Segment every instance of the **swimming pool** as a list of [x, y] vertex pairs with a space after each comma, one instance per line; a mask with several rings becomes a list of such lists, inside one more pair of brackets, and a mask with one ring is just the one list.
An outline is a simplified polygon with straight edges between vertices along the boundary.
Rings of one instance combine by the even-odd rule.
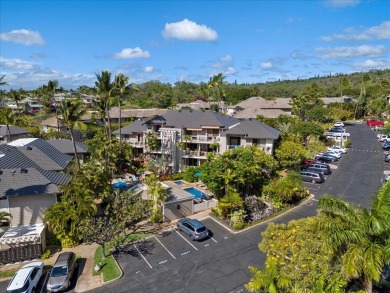
[[196, 188], [192, 187], [190, 188], [185, 188], [184, 190], [189, 193], [193, 195], [194, 197], [194, 199], [202, 199], [206, 198], [207, 194], [204, 193], [200, 190]]
[[174, 183], [178, 185], [182, 185], [186, 183], [180, 180], [177, 181], [174, 181]]

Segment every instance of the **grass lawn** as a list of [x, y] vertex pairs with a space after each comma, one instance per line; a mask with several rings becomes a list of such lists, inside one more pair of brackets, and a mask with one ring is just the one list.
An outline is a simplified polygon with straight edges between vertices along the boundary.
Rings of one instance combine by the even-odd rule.
[[17, 270], [18, 269], [11, 269], [13, 270], [9, 270], [1, 272], [0, 273], [0, 279], [4, 279], [11, 278], [13, 277]]
[[[102, 261], [102, 246], [100, 246], [95, 250], [94, 261], [93, 275], [99, 275], [101, 272], [103, 275], [103, 281], [106, 282], [114, 279], [120, 276], [121, 272], [113, 256], [108, 254]], [[153, 234], [146, 232], [142, 232], [140, 233], [130, 234], [124, 237], [119, 237], [115, 243], [120, 244], [131, 243], [143, 239]], [[110, 250], [114, 245], [114, 243], [107, 243], [105, 249], [106, 255]], [[97, 272], [94, 270], [95, 266], [99, 264], [99, 260], [102, 262], [102, 266], [101, 270]]]
[[102, 255], [102, 246], [100, 246], [96, 249], [94, 257], [94, 267], [99, 264], [100, 260], [102, 264], [102, 268], [97, 273], [94, 268], [93, 271], [93, 275], [96, 275], [103, 274], [103, 281], [106, 282], [114, 279], [119, 277], [121, 273], [121, 272], [113, 256], [111, 255], [107, 256], [103, 259], [101, 259]]

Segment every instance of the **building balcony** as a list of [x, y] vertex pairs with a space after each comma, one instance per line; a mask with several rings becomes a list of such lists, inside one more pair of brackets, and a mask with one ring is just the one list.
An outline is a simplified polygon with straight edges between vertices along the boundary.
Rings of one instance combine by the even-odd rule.
[[242, 147], [242, 145], [227, 145], [226, 148], [226, 150], [229, 150], [237, 148]]
[[145, 147], [145, 143], [144, 141], [140, 141], [133, 139], [124, 139], [124, 141], [126, 141], [130, 143], [131, 143], [132, 146], [136, 148], [143, 148]]
[[212, 143], [218, 142], [220, 141], [220, 137], [218, 136], [199, 135], [193, 135], [192, 137], [191, 135], [191, 140], [188, 142], [195, 143], [207, 143], [211, 144]]
[[208, 152], [204, 151], [189, 151], [186, 150], [182, 151], [182, 157], [185, 158], [195, 158], [206, 159], [206, 156]]

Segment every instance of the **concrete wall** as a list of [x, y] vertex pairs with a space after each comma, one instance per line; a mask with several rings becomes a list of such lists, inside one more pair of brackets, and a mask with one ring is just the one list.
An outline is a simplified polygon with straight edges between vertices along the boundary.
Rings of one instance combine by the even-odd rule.
[[44, 211], [49, 207], [56, 203], [56, 196], [52, 194], [48, 195], [39, 195], [21, 196], [9, 197], [9, 209], [12, 216], [11, 222], [11, 226], [26, 225], [36, 224], [39, 223], [43, 223]]
[[164, 220], [170, 221], [176, 219], [188, 216], [193, 214], [193, 199], [191, 198], [192, 199], [188, 199], [181, 201], [172, 202], [166, 203], [164, 205]]

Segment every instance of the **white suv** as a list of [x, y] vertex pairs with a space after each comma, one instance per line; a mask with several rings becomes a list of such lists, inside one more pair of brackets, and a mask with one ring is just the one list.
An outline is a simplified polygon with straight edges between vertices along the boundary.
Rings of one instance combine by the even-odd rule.
[[24, 266], [19, 270], [16, 273], [8, 285], [6, 293], [29, 293], [36, 292], [37, 285], [43, 273], [44, 266], [43, 262], [34, 262]]
[[336, 122], [335, 124], [334, 122], [334, 127], [344, 127], [345, 126], [343, 122]]

